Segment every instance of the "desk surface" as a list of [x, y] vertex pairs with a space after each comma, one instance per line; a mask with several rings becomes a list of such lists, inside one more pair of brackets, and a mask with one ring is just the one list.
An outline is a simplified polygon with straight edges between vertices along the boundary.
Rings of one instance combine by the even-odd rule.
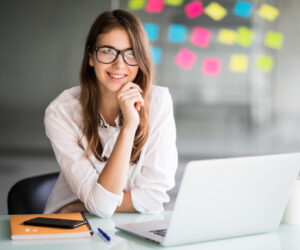
[[[115, 225], [119, 224], [142, 221], [170, 218], [172, 212], [168, 212], [156, 215], [130, 214], [116, 214], [110, 219], [104, 219], [88, 214], [87, 217], [95, 233], [92, 238], [80, 239], [37, 240], [23, 241], [12, 241], [10, 238], [10, 232], [9, 215], [4, 215], [0, 216], [0, 249], [6, 250], [15, 249], [31, 249], [45, 250], [49, 249], [62, 250], [85, 250], [94, 249], [131, 250], [135, 249], [139, 250], [156, 248], [165, 249], [179, 249], [190, 250], [195, 249], [199, 250], [203, 249], [208, 250], [220, 249], [224, 250], [228, 249], [233, 250], [280, 250], [300, 250], [300, 225], [291, 225], [281, 224], [278, 231], [264, 234], [230, 239], [199, 243], [167, 248], [162, 247], [154, 243], [115, 230]], [[96, 230], [98, 226], [107, 232], [111, 236], [112, 241], [108, 243], [104, 242], [98, 235]]]

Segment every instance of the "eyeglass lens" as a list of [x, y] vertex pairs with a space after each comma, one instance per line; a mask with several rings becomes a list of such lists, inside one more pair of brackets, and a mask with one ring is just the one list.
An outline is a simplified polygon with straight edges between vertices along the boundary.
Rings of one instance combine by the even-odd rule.
[[[102, 47], [97, 50], [97, 57], [100, 62], [105, 63], [112, 63], [116, 58], [117, 54], [117, 50], [107, 47]], [[121, 51], [122, 56], [124, 61], [129, 65], [131, 65], [133, 66], [138, 64], [136, 59], [135, 58], [132, 50], [124, 50], [126, 51]]]

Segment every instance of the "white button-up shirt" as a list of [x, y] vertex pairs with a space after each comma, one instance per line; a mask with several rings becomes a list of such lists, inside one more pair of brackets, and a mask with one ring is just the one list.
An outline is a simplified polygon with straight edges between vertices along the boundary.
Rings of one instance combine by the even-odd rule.
[[[86, 158], [84, 152], [77, 142], [81, 139], [83, 148], [87, 148], [87, 142], [83, 135], [83, 122], [81, 105], [79, 100], [81, 88], [77, 86], [64, 91], [47, 107], [45, 115], [45, 126], [46, 134], [49, 138], [57, 160], [61, 168], [60, 174], [46, 205], [44, 213], [54, 213], [62, 207], [78, 199], [83, 202], [90, 213], [103, 217], [110, 217], [118, 206], [122, 203], [123, 195], [118, 195], [108, 191], [97, 182], [98, 177], [107, 162], [98, 161], [93, 154]], [[170, 201], [167, 193], [175, 184], [174, 178], [178, 163], [178, 155], [176, 145], [176, 131], [173, 110], [173, 103], [168, 89], [164, 87], [152, 86], [152, 99], [150, 104], [149, 123], [150, 127], [149, 136], [141, 152], [139, 160], [136, 164], [130, 164], [124, 191], [130, 191], [133, 207], [141, 213], [155, 213], [163, 210], [163, 203]], [[109, 158], [120, 131], [119, 122], [119, 116], [115, 120], [116, 126], [99, 127], [99, 134], [103, 149], [103, 156]]]

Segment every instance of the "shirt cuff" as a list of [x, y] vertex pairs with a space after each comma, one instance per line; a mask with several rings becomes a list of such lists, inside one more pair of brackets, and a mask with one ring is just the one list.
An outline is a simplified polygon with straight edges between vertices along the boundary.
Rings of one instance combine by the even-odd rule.
[[117, 206], [120, 206], [122, 203], [124, 194], [123, 192], [119, 195], [112, 193], [107, 190], [100, 184], [96, 182], [95, 183], [91, 190], [88, 201], [86, 203], [87, 209], [92, 213], [104, 218], [111, 217], [114, 212]]

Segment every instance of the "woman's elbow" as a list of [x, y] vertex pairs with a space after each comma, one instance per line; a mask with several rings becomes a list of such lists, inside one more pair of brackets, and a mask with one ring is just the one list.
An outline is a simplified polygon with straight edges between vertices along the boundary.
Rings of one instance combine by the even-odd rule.
[[96, 209], [92, 211], [88, 211], [92, 214], [95, 215], [104, 219], [107, 219], [112, 217], [115, 211], [114, 210], [112, 211], [104, 211], [97, 209]]

